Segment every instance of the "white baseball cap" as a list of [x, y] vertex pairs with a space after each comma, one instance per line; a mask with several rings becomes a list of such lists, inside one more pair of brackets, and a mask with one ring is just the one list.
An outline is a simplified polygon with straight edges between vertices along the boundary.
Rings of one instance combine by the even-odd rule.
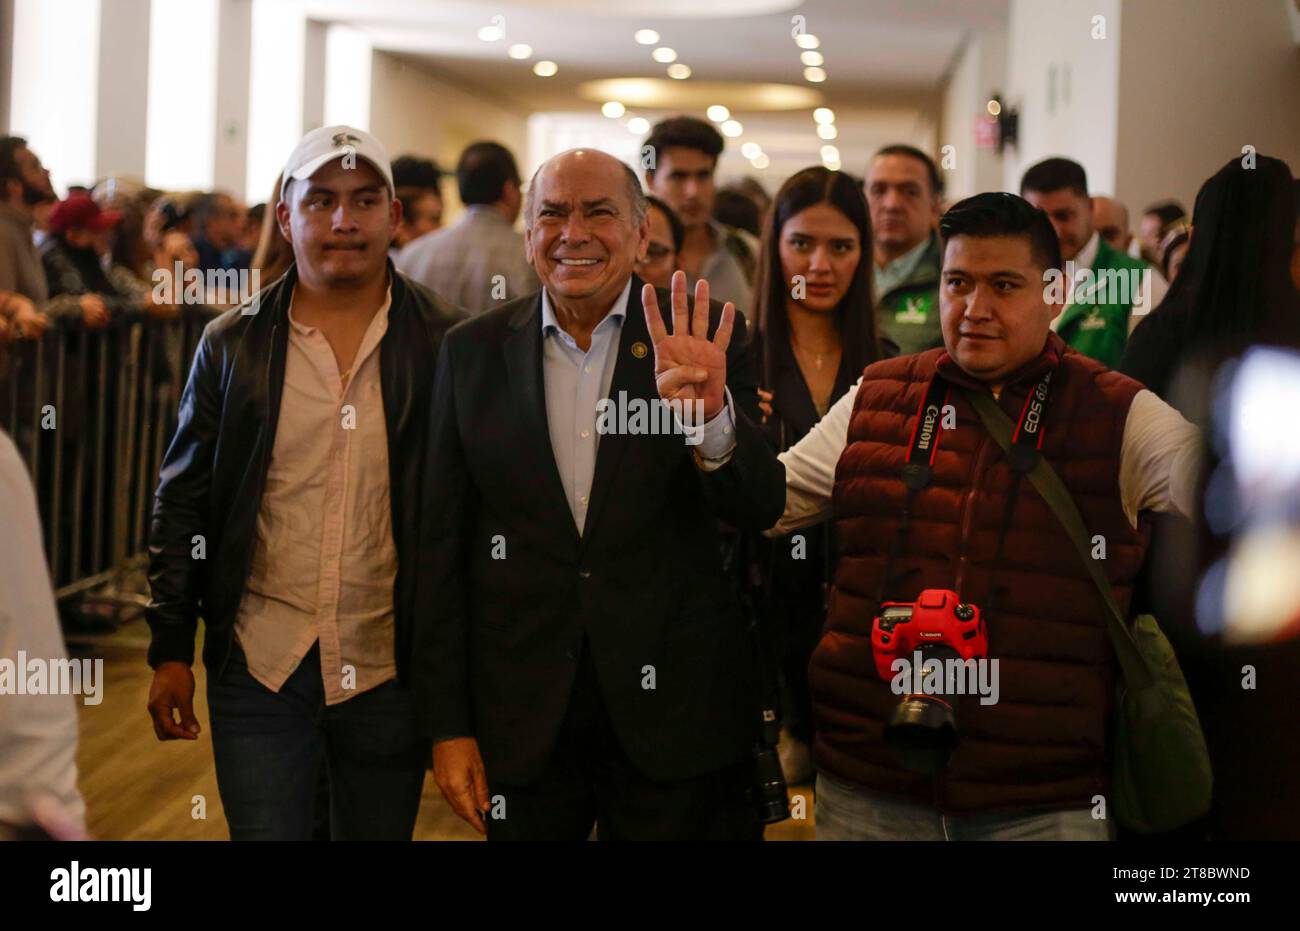
[[362, 130], [345, 125], [335, 125], [318, 128], [305, 134], [291, 154], [284, 168], [284, 181], [309, 179], [320, 167], [333, 160], [350, 156], [365, 159], [379, 172], [387, 184], [392, 195], [396, 193], [388, 154], [377, 138]]

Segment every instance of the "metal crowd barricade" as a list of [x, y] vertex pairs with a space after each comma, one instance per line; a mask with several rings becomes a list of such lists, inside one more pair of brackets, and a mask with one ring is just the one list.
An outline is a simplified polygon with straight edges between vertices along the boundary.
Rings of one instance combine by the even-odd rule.
[[85, 329], [78, 321], [58, 321], [38, 341], [22, 340], [0, 351], [0, 427], [10, 434], [28, 466], [37, 492], [47, 557], [56, 595], [62, 604], [81, 595], [105, 600], [117, 608], [146, 603], [143, 575], [153, 496], [163, 456], [175, 429], [178, 403], [198, 340], [212, 313], [206, 308], [186, 306], [175, 320], [156, 320], [137, 315], [119, 318], [102, 330]]

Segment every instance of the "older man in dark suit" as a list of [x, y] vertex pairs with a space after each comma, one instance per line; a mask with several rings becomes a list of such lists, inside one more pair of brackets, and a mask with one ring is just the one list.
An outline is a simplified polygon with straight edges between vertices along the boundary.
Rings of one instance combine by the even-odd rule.
[[[747, 760], [759, 726], [750, 646], [737, 600], [721, 565], [717, 520], [761, 530], [779, 516], [784, 500], [784, 474], [750, 421], [757, 412], [756, 385], [747, 359], [745, 318], [708, 300], [708, 285], [700, 281], [692, 307], [680, 272], [672, 292], [673, 334], [668, 335], [657, 308], [670, 294], [644, 285], [632, 272], [648, 245], [645, 201], [634, 172], [608, 154], [577, 149], [552, 158], [534, 176], [525, 206], [528, 256], [544, 290], [486, 313], [449, 332], [437, 371], [422, 546], [421, 619], [415, 650], [422, 713], [434, 746], [434, 777], [456, 812], [492, 839], [586, 838], [595, 824], [600, 838], [749, 839], [761, 834], [746, 798]], [[735, 443], [737, 469], [708, 470], [710, 457]]]

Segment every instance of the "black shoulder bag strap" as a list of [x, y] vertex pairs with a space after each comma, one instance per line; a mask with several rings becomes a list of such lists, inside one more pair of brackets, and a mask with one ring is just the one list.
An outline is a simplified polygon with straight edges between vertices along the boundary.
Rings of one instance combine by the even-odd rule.
[[[1034, 464], [1028, 471], [1029, 477], [1062, 526], [1095, 584], [1104, 604], [1108, 632], [1127, 685], [1132, 690], [1143, 689], [1152, 683], [1153, 675], [1137, 646], [1115, 600], [1109, 580], [1096, 560], [1091, 557], [1088, 534], [1085, 523], [1072, 496], [1062, 480], [1042, 456], [1038, 455]], [[965, 395], [977, 412], [989, 433], [1009, 456], [1017, 455], [1013, 443], [1011, 421], [988, 393], [977, 391], [966, 391]]]

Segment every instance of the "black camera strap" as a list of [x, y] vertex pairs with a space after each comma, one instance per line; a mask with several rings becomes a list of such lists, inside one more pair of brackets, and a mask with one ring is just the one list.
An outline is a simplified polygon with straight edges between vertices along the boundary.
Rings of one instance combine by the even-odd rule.
[[[906, 491], [900, 523], [892, 541], [875, 599], [875, 612], [879, 611], [892, 578], [893, 568], [904, 547], [910, 527], [911, 511], [916, 495], [928, 486], [933, 476], [933, 467], [943, 426], [944, 412], [950, 392], [946, 380], [937, 372], [929, 384], [917, 412], [901, 475]], [[1007, 494], [994, 557], [994, 574], [986, 615], [993, 616], [997, 596], [996, 569], [1001, 557], [1018, 494], [1021, 478], [1034, 468], [1041, 455], [1046, 408], [1055, 367], [1045, 372], [1028, 394], [1015, 428], [1008, 456], [1012, 475], [1011, 485]]]
[[890, 546], [876, 596], [874, 613], [879, 611], [891, 579], [895, 562], [901, 554], [909, 531], [912, 505], [917, 494], [930, 484], [933, 474], [933, 465], [943, 424], [943, 411], [949, 396], [949, 385], [937, 372], [928, 385], [917, 412], [906, 458], [901, 475], [906, 491], [900, 522]]

